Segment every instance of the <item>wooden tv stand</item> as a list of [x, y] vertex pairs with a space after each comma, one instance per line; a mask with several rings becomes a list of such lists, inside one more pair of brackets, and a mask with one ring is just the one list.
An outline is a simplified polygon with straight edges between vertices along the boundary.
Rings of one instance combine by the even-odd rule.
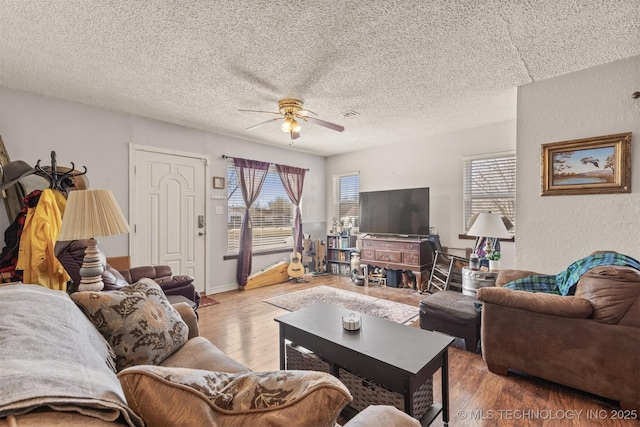
[[416, 276], [416, 288], [421, 291], [425, 291], [434, 257], [433, 248], [428, 240], [423, 238], [405, 238], [397, 236], [368, 236], [361, 239], [361, 263], [384, 269], [410, 271]]

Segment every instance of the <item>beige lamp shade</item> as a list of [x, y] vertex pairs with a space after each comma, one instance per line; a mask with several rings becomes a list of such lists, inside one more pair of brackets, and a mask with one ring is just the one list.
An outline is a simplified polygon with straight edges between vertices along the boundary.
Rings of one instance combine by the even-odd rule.
[[111, 191], [104, 189], [94, 189], [90, 190], [76, 190], [69, 193], [60, 231], [57, 240], [71, 240], [88, 239], [82, 266], [79, 272], [81, 279], [78, 285], [78, 291], [99, 291], [103, 289], [102, 274], [105, 268], [102, 256], [98, 247], [96, 237], [116, 235], [129, 232], [129, 226]]
[[92, 189], [90, 190], [77, 190], [69, 192], [58, 241], [84, 239], [122, 234], [130, 231], [129, 226], [111, 190], [105, 189]]
[[490, 213], [480, 213], [475, 220], [467, 233], [467, 235], [482, 237], [499, 238], [511, 238], [506, 226], [502, 219], [501, 215]]

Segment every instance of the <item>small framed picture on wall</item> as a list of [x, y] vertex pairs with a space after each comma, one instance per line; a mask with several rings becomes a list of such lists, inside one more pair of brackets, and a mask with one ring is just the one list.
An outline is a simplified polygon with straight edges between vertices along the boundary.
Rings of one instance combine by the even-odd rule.
[[216, 189], [224, 189], [225, 187], [225, 178], [223, 177], [213, 177], [213, 188]]

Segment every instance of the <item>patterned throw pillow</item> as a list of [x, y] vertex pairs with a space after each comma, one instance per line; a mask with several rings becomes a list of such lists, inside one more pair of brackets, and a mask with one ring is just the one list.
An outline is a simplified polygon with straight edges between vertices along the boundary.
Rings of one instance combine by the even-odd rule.
[[123, 287], [116, 291], [92, 292], [77, 292], [70, 295], [73, 300], [80, 308], [113, 348], [118, 371], [130, 366], [141, 365], [158, 364], [182, 346], [188, 340], [188, 328], [176, 310], [172, 307], [160, 287], [152, 279], [142, 279], [136, 283]]
[[[347, 388], [335, 377], [326, 373], [311, 371], [288, 371], [228, 373], [181, 368], [154, 366], [136, 366], [121, 371], [118, 375], [130, 407], [150, 426], [158, 425], [199, 425], [232, 427], [251, 426], [284, 426], [299, 425], [309, 427], [333, 427], [340, 412], [352, 398]], [[180, 402], [179, 405], [168, 405], [167, 402]]]

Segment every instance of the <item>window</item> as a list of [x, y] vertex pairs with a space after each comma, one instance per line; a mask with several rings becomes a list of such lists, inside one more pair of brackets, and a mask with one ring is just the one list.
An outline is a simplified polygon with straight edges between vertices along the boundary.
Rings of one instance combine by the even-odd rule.
[[507, 217], [514, 225], [511, 231], [515, 231], [515, 207], [516, 183], [516, 160], [515, 153], [509, 153], [495, 154], [483, 156], [464, 157], [464, 164], [464, 231], [468, 231], [468, 224], [472, 215], [481, 212], [499, 213]]
[[359, 215], [359, 173], [355, 172], [341, 175], [333, 176], [334, 211], [338, 226], [342, 222], [346, 227], [350, 221], [353, 227], [358, 227]]
[[[250, 209], [253, 235], [253, 251], [257, 252], [275, 249], [293, 249], [293, 224], [295, 212], [295, 207], [286, 193], [280, 178], [274, 165], [271, 164], [260, 194]], [[240, 229], [245, 210], [245, 205], [232, 160], [227, 167], [228, 215], [227, 231], [228, 239], [227, 253], [232, 254], [237, 254], [239, 249]]]

